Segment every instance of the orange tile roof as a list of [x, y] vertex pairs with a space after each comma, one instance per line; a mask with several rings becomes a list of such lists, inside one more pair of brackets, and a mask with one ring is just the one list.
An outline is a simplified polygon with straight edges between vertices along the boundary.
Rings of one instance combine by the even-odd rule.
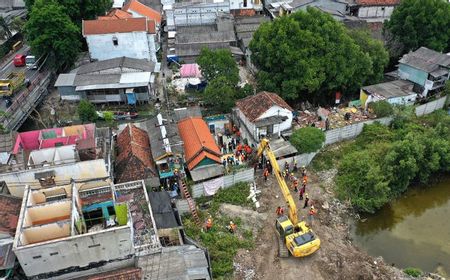
[[118, 33], [125, 33], [139, 31], [144, 31], [150, 33], [156, 33], [151, 23], [144, 18], [124, 18], [126, 19], [102, 20], [83, 20], [82, 27], [84, 36], [89, 35], [101, 34]]
[[124, 6], [122, 10], [127, 11], [131, 10], [151, 20], [153, 20], [157, 23], [160, 24], [162, 18], [161, 13], [143, 4], [136, 0], [129, 0]]
[[120, 9], [113, 9], [105, 16], [100, 16], [99, 15], [98, 20], [110, 20], [119, 19], [132, 18], [132, 14], [127, 12]]
[[197, 164], [206, 157], [221, 164], [220, 160], [221, 152], [209, 130], [209, 129], [205, 121], [199, 117], [192, 117], [180, 121], [178, 124], [179, 133], [181, 138], [184, 143], [185, 158], [189, 170], [195, 168]]

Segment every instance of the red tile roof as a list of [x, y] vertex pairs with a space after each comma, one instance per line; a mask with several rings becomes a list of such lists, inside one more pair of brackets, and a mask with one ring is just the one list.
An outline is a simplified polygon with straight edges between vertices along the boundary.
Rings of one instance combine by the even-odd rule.
[[184, 143], [185, 158], [189, 171], [196, 167], [198, 163], [206, 157], [221, 164], [220, 158], [221, 154], [220, 150], [211, 134], [205, 121], [199, 117], [192, 117], [180, 121], [178, 124], [179, 133], [181, 138]]
[[7, 195], [0, 194], [0, 232], [8, 233], [14, 237], [16, 229], [21, 207], [22, 199]]
[[123, 18], [125, 19], [103, 20], [83, 20], [82, 26], [83, 32], [83, 36], [90, 35], [100, 34], [119, 33], [125, 33], [139, 31], [150, 33], [155, 33], [154, 23], [145, 19], [147, 18]]
[[255, 95], [249, 96], [243, 99], [237, 101], [236, 104], [240, 111], [252, 122], [258, 118], [265, 112], [275, 105], [293, 111], [293, 109], [278, 95], [274, 93], [264, 91]]
[[132, 14], [122, 10], [118, 9], [113, 9], [105, 16], [100, 16], [99, 15], [98, 20], [110, 20], [119, 19], [132, 18]]
[[398, 5], [400, 2], [400, 0], [356, 0], [356, 4], [364, 6], [385, 6]]
[[141, 268], [128, 268], [124, 269], [118, 270], [103, 273], [91, 276], [90, 276], [85, 280], [141, 280], [142, 276], [142, 272]]
[[157, 176], [156, 168], [151, 153], [149, 137], [145, 131], [130, 124], [117, 136], [118, 155], [116, 159], [116, 181], [119, 183], [149, 178]]
[[160, 24], [162, 18], [161, 13], [143, 4], [136, 0], [130, 0], [124, 5], [123, 10], [129, 12], [127, 11], [131, 10], [145, 17], [150, 20], [154, 20], [156, 23]]

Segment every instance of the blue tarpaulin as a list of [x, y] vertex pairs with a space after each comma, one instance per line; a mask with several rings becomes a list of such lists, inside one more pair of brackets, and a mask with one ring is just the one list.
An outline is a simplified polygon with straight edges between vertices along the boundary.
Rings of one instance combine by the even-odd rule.
[[127, 100], [129, 105], [135, 105], [136, 103], [136, 97], [135, 93], [127, 93]]

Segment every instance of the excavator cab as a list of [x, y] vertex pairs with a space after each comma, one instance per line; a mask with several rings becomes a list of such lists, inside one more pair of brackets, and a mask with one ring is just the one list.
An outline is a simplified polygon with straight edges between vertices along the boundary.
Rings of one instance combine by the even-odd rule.
[[320, 248], [320, 240], [310, 228], [306, 226], [306, 222], [299, 222], [294, 229], [294, 233], [290, 235], [286, 236], [286, 245], [292, 255], [296, 257], [304, 257], [314, 253]]

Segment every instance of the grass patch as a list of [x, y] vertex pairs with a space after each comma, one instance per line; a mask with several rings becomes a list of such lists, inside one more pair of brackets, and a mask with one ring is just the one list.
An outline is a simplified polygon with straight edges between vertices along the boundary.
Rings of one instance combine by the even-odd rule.
[[403, 270], [404, 273], [412, 277], [416, 278], [421, 276], [423, 272], [418, 268], [412, 267], [408, 267]]
[[[203, 232], [194, 222], [190, 216], [183, 218], [184, 227], [187, 235], [196, 240], [203, 246], [207, 248], [210, 253], [213, 277], [216, 279], [228, 279], [232, 278], [233, 270], [233, 260], [236, 254], [239, 249], [251, 249], [254, 245], [253, 234], [251, 230], [245, 230], [241, 228], [242, 221], [238, 218], [231, 218], [217, 213], [221, 203], [228, 203], [243, 206], [251, 206], [251, 202], [246, 199], [249, 194], [249, 188], [247, 183], [239, 183], [229, 188], [222, 189], [212, 197], [201, 197], [195, 200], [199, 204], [203, 204], [210, 201], [210, 206], [208, 210], [199, 212], [200, 220], [204, 221], [210, 214], [213, 218], [213, 226], [211, 230], [207, 232]], [[232, 234], [228, 232], [227, 227], [231, 219], [236, 224], [238, 229], [236, 234]]]
[[339, 162], [343, 157], [347, 153], [354, 149], [354, 145], [352, 145], [354, 141], [347, 141], [337, 144], [328, 146], [320, 151], [314, 158], [310, 165], [313, 171], [318, 172], [336, 168]]

